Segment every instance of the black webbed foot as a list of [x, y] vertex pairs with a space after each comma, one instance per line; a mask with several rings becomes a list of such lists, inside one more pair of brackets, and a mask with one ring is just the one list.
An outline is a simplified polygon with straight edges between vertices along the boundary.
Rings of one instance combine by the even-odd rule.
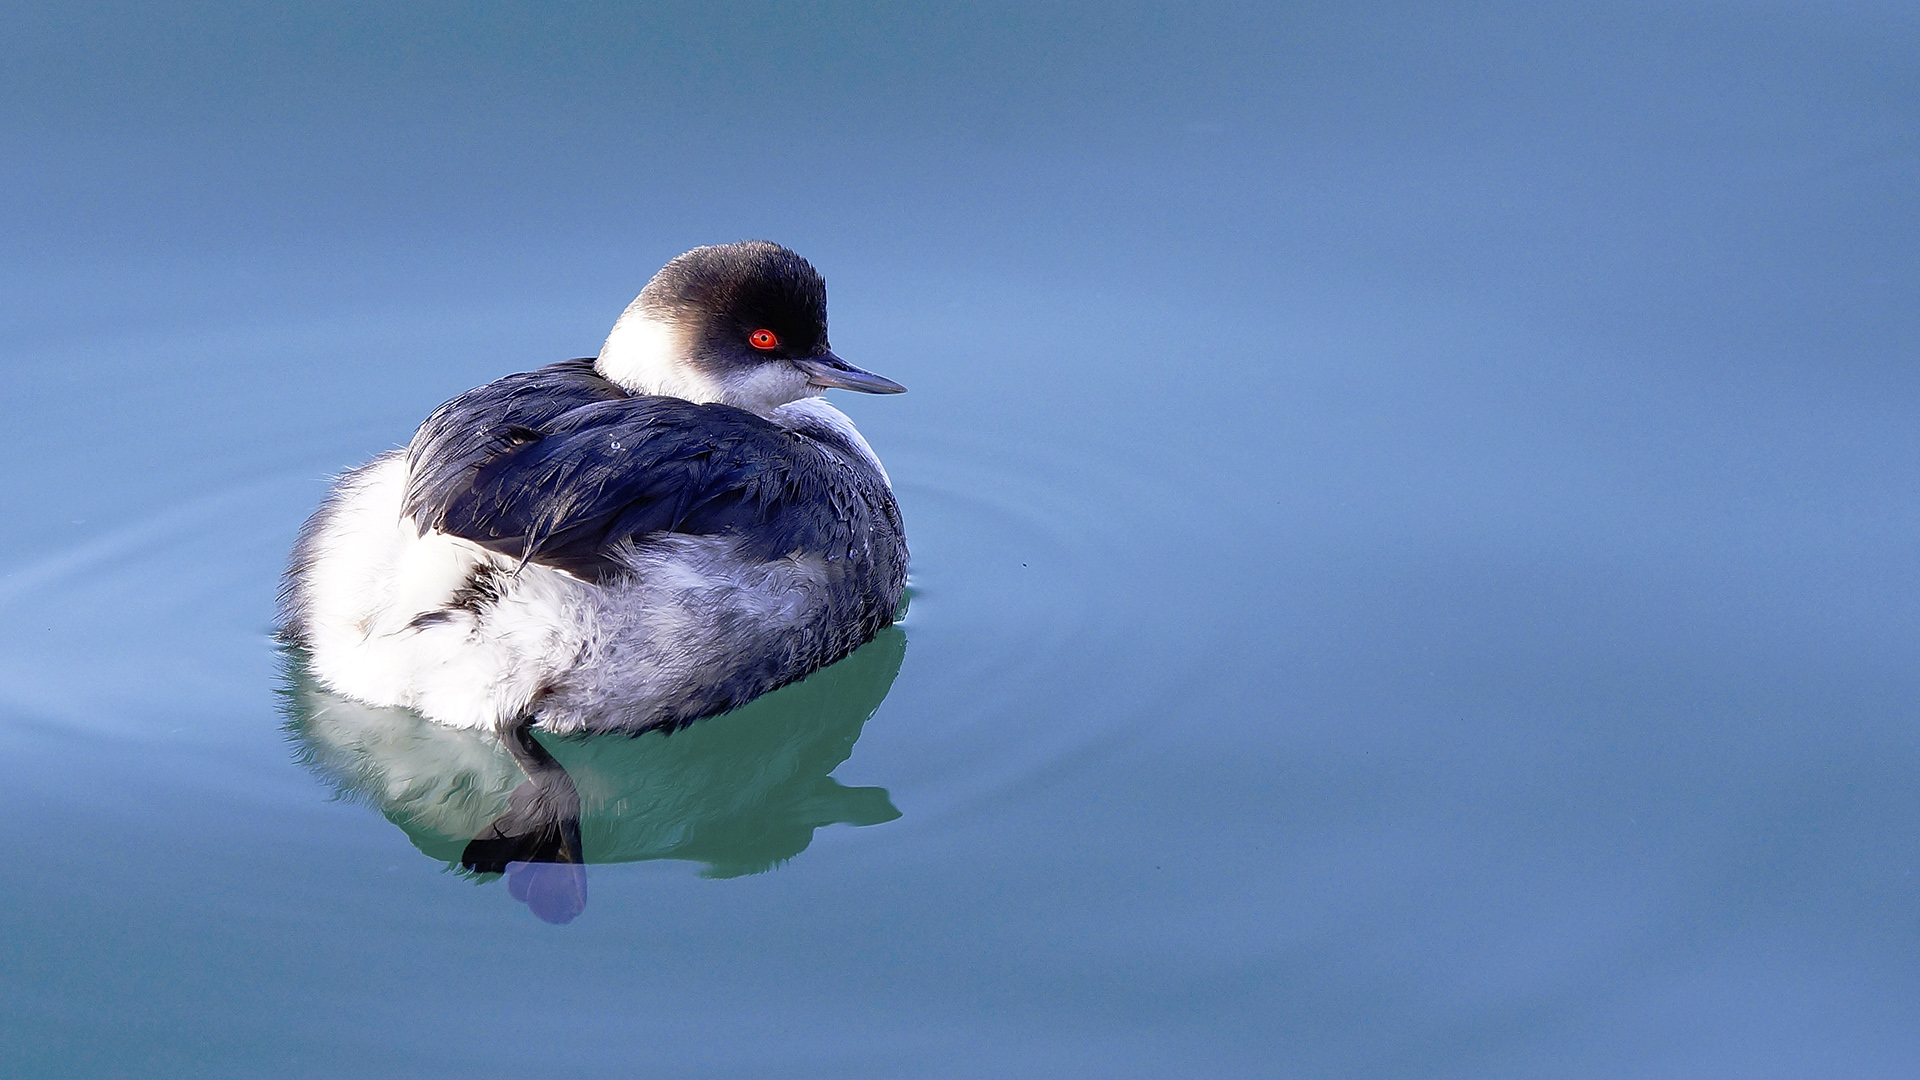
[[466, 869], [482, 873], [505, 873], [509, 862], [581, 864], [577, 796], [563, 771], [556, 784], [552, 778], [530, 779], [512, 790], [509, 809], [466, 845], [461, 862]]
[[461, 856], [462, 867], [478, 873], [506, 873], [508, 892], [544, 921], [564, 924], [580, 914], [586, 906], [586, 879], [580, 833], [578, 791], [563, 767], [532, 738], [528, 724], [522, 724], [506, 734], [506, 746], [530, 777], [509, 795], [509, 808], [469, 843]]

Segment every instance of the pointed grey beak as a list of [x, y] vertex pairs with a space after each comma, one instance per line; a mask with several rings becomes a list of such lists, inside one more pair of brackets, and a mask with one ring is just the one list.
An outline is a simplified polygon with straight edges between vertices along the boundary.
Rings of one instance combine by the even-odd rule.
[[813, 385], [828, 388], [837, 388], [876, 394], [895, 394], [905, 392], [907, 388], [894, 381], [854, 366], [829, 352], [823, 355], [792, 360], [793, 364], [806, 374]]

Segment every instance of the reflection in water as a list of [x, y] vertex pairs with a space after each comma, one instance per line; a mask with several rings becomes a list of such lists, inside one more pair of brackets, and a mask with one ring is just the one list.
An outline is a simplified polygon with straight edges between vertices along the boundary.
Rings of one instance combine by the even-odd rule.
[[283, 688], [288, 731], [300, 760], [346, 795], [376, 805], [424, 854], [474, 874], [505, 874], [510, 893], [547, 921], [566, 922], [585, 908], [584, 864], [672, 858], [706, 863], [705, 876], [726, 877], [761, 872], [806, 850], [815, 829], [832, 824], [876, 825], [900, 816], [884, 789], [843, 787], [829, 774], [849, 757], [861, 730], [891, 689], [905, 652], [906, 634], [896, 625], [844, 660], [736, 710], [673, 734], [501, 740], [488, 734], [442, 727], [405, 710], [367, 706], [324, 690], [309, 677], [302, 655], [290, 649]]

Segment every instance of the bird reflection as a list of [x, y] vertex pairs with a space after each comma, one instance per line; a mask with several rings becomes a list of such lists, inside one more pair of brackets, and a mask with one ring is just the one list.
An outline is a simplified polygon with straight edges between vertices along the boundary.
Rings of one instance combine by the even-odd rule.
[[805, 851], [816, 829], [831, 824], [875, 825], [901, 816], [882, 787], [845, 787], [831, 778], [892, 686], [905, 653], [906, 635], [895, 625], [845, 659], [721, 717], [701, 721], [677, 733], [558, 738], [521, 731], [503, 738], [434, 724], [407, 710], [367, 706], [324, 690], [308, 675], [302, 654], [288, 650], [282, 694], [295, 756], [346, 796], [372, 804], [428, 856], [472, 875], [504, 875], [510, 894], [547, 922], [569, 922], [587, 906], [585, 864], [674, 858], [705, 863], [705, 876], [728, 877], [764, 871]]

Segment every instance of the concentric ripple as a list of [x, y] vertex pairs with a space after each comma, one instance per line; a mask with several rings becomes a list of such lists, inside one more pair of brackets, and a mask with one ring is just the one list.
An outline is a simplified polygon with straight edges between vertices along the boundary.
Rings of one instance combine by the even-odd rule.
[[[1172, 506], [1180, 495], [1129, 466], [1032, 451], [1020, 458], [961, 444], [889, 449], [914, 551], [911, 607], [901, 625], [841, 664], [737, 712], [673, 736], [548, 741], [577, 784], [588, 862], [687, 859], [717, 877], [764, 871], [800, 854], [821, 826], [957, 816], [1123, 744], [1165, 694], [1176, 693], [1197, 655], [1190, 628], [1144, 615], [1143, 599], [1170, 583], [1154, 574], [1152, 532], [1126, 511], [1130, 505]], [[105, 744], [173, 744], [207, 767], [176, 770], [173, 783], [249, 789], [255, 797], [309, 800], [315, 791], [286, 782], [282, 722], [296, 757], [335, 790], [377, 808], [427, 856], [457, 867], [461, 848], [502, 811], [523, 774], [495, 740], [440, 728], [402, 710], [369, 709], [314, 687], [271, 639], [272, 600], [287, 544], [320, 490], [320, 467], [268, 478], [203, 496], [19, 566], [0, 581], [0, 690], [15, 743], [60, 732]], [[868, 784], [833, 778], [848, 760]]]

